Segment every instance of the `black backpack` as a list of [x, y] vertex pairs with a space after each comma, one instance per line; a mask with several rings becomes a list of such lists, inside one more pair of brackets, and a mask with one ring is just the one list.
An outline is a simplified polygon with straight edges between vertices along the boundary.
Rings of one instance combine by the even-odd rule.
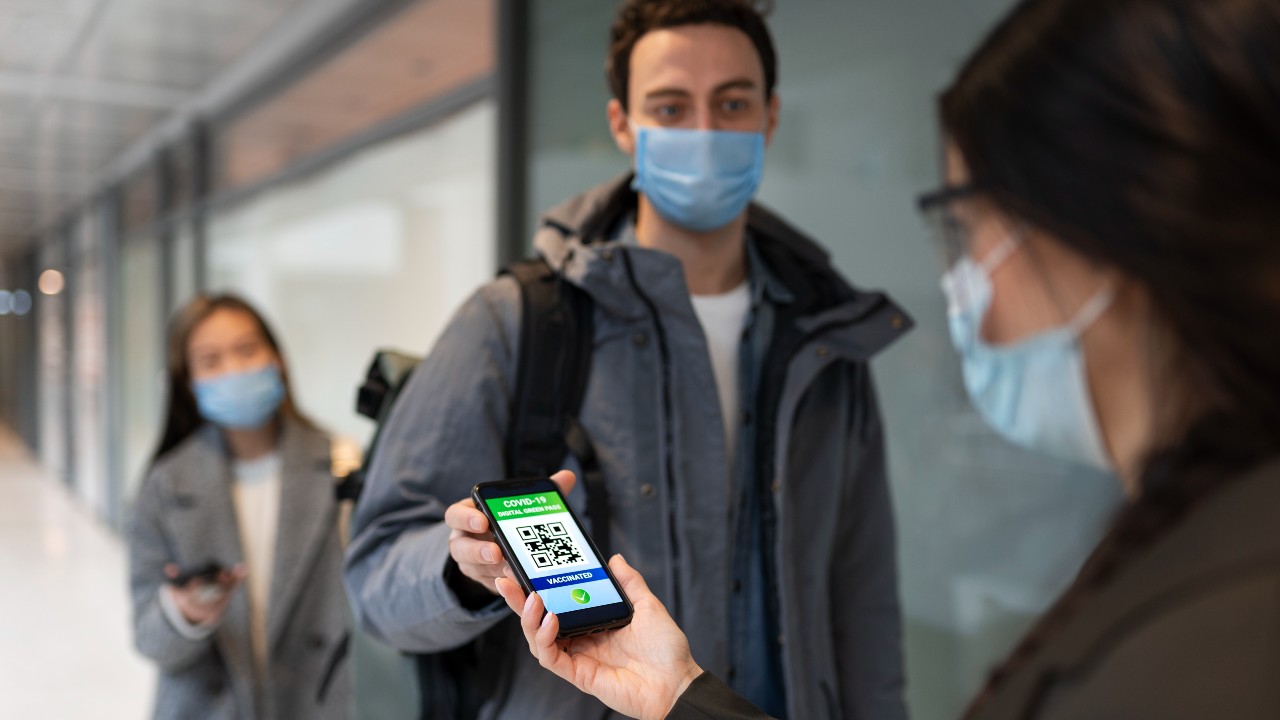
[[[503, 452], [507, 477], [545, 477], [560, 469], [569, 453], [577, 459], [583, 472], [579, 480], [587, 494], [587, 512], [594, 541], [607, 557], [610, 545], [607, 489], [591, 443], [577, 420], [589, 376], [592, 358], [592, 301], [584, 291], [563, 279], [540, 258], [518, 262], [503, 271], [514, 278], [520, 287], [522, 311], [515, 390]], [[495, 685], [497, 673], [482, 671], [504, 661], [510, 649], [503, 646], [516, 619], [513, 615], [468, 645], [446, 652], [414, 655], [421, 695], [423, 720], [470, 720], [478, 716], [480, 705], [503, 689]], [[357, 412], [376, 421], [377, 429], [360, 468], [337, 485], [338, 500], [355, 500], [359, 495], [381, 433], [395, 401], [421, 359], [385, 349], [376, 353], [357, 395]]]

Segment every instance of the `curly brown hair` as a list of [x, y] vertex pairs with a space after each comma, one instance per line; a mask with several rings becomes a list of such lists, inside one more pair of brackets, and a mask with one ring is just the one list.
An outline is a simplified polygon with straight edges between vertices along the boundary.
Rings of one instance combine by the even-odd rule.
[[628, 97], [631, 55], [635, 45], [642, 36], [654, 30], [696, 24], [719, 24], [740, 30], [747, 35], [757, 50], [764, 70], [766, 99], [772, 97], [777, 80], [777, 57], [773, 42], [764, 19], [769, 6], [744, 0], [628, 0], [619, 7], [610, 32], [610, 41], [605, 67], [606, 80], [614, 98], [620, 102], [624, 110], [628, 108]]

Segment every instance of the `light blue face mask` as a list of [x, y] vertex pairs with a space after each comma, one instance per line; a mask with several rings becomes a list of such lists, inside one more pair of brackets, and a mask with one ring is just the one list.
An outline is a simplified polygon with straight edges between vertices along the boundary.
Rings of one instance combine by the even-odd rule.
[[282, 403], [285, 395], [284, 383], [279, 369], [275, 364], [270, 363], [260, 369], [235, 373], [228, 373], [214, 378], [193, 382], [193, 388], [200, 414], [208, 421], [224, 428], [245, 430], [259, 428], [271, 419]]
[[1019, 445], [1102, 470], [1110, 470], [1112, 464], [1104, 448], [1087, 381], [1080, 336], [1105, 311], [1114, 298], [1110, 287], [1101, 288], [1067, 325], [1031, 337], [1014, 344], [995, 346], [981, 340], [982, 322], [992, 302], [993, 292], [989, 274], [1018, 247], [1012, 240], [996, 249], [981, 265], [965, 255], [943, 277], [942, 286], [947, 298], [951, 340], [961, 356], [964, 382], [972, 402], [987, 421], [1000, 435]]
[[635, 176], [631, 187], [644, 195], [664, 219], [687, 230], [705, 232], [724, 227], [741, 214], [756, 193], [762, 178], [765, 148], [764, 133], [664, 128], [631, 124], [636, 138], [635, 159]]

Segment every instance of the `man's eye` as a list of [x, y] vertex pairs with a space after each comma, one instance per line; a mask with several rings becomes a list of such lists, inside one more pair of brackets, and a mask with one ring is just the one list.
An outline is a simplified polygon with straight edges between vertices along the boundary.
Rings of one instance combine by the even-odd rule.
[[673, 105], [664, 105], [657, 107], [654, 111], [655, 115], [662, 118], [669, 118], [676, 117], [680, 112], [679, 106]]
[[724, 102], [723, 106], [726, 111], [735, 113], [745, 111], [748, 107], [747, 101], [739, 99], [729, 100]]

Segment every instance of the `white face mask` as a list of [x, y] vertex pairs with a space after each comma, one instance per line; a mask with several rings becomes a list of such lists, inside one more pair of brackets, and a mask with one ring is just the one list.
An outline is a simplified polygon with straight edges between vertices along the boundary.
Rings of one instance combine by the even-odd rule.
[[947, 296], [951, 339], [962, 359], [964, 383], [971, 400], [989, 424], [1001, 435], [1012, 442], [1063, 459], [1110, 471], [1113, 465], [1104, 448], [1098, 423], [1089, 392], [1080, 337], [1113, 302], [1113, 290], [1108, 286], [1101, 288], [1066, 325], [1031, 337], [1011, 345], [992, 346], [981, 339], [982, 322], [992, 302], [993, 292], [989, 274], [1019, 246], [1011, 239], [994, 251], [982, 265], [965, 255], [942, 278], [942, 289]]

